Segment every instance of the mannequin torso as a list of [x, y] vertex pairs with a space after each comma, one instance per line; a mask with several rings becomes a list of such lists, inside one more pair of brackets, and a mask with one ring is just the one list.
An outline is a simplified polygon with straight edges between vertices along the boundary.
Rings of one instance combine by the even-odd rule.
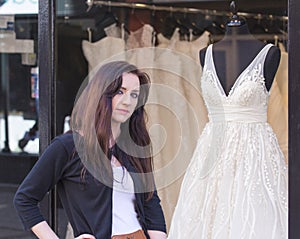
[[[251, 62], [259, 52], [266, 44], [265, 43], [254, 38], [250, 33], [246, 23], [240, 26], [227, 27], [225, 35], [223, 39], [213, 45], [213, 57], [216, 71], [221, 84], [227, 95], [238, 77]], [[270, 89], [279, 64], [280, 58], [280, 49], [274, 46], [269, 49], [264, 65], [264, 74], [266, 87], [269, 91]], [[206, 47], [200, 51], [200, 62], [202, 66], [204, 66]]]

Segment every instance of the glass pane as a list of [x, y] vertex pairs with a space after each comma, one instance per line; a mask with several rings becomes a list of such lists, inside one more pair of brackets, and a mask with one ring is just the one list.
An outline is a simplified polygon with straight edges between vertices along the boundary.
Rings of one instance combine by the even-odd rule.
[[14, 194], [17, 188], [34, 164], [37, 159], [37, 155], [39, 151], [38, 131], [36, 125], [38, 117], [38, 97], [37, 93], [38, 89], [37, 45], [37, 40], [38, 20], [37, 16], [38, 6], [37, 1], [32, 0], [28, 1], [17, 1], [9, 0], [7, 1], [0, 1], [0, 42], [1, 80], [0, 89], [1, 93], [0, 98], [0, 166], [0, 214], [1, 218], [0, 225], [0, 234], [6, 238], [35, 238], [31, 232], [25, 231], [19, 219], [12, 203]]
[[[155, 177], [165, 216], [168, 229], [177, 203], [182, 181], [198, 140], [209, 120], [226, 121], [224, 115], [208, 114], [207, 99], [216, 102], [222, 97], [229, 101], [230, 96], [241, 82], [237, 81], [243, 73], [249, 72], [251, 63], [266, 44], [272, 43], [280, 49], [280, 62], [273, 61], [275, 80], [271, 74], [266, 77], [263, 99], [269, 93], [268, 121], [274, 132], [283, 155], [287, 159], [288, 145], [287, 117], [288, 113], [287, 42], [287, 2], [282, 0], [264, 1], [240, 1], [238, 8], [230, 10], [229, 2], [219, 1], [152, 1], [155, 6], [144, 0], [145, 5], [116, 1], [95, 1], [93, 6], [88, 7], [85, 0], [56, 0], [55, 35], [56, 50], [55, 81], [55, 100], [57, 135], [66, 132], [69, 128], [69, 119], [77, 92], [89, 73], [108, 60], [127, 60], [148, 73], [152, 81], [152, 87], [149, 102], [146, 106], [149, 119], [148, 123], [153, 143]], [[0, 217], [5, 219], [0, 221], [0, 232], [11, 237], [33, 238], [31, 233], [24, 232], [12, 205], [13, 194], [22, 180], [37, 160], [39, 143], [37, 123], [38, 117], [38, 101], [37, 28], [38, 24], [37, 9], [37, 0], [19, 1], [6, 1], [0, 8], [1, 93], [0, 116], [0, 170], [4, 171], [0, 179]], [[62, 206], [58, 198], [58, 233], [61, 238], [71, 239], [72, 231]], [[214, 47], [211, 60], [214, 64], [214, 81], [202, 83], [201, 78], [209, 47], [212, 43]], [[208, 149], [213, 149], [208, 154], [214, 157], [225, 152], [231, 155], [238, 150], [233, 144], [238, 145], [240, 140], [233, 139], [226, 150], [217, 151], [223, 147], [212, 147], [206, 142], [201, 142]], [[197, 175], [206, 176], [211, 172], [218, 161], [217, 160], [199, 170]], [[227, 25], [236, 9], [238, 16], [233, 24], [241, 20], [245, 27], [237, 28]], [[215, 146], [222, 141], [224, 134], [213, 134]], [[247, 82], [248, 87], [240, 97], [247, 95], [253, 87], [252, 82]], [[23, 44], [18, 46], [15, 40], [24, 40]], [[246, 150], [240, 152], [240, 159], [246, 154]], [[233, 133], [236, 127], [232, 127], [228, 134]], [[207, 88], [200, 88], [205, 84], [211, 85]], [[28, 11], [24, 4], [32, 6]], [[240, 117], [237, 113], [228, 117]], [[256, 102], [257, 98], [252, 98], [251, 103]], [[254, 75], [257, 69], [251, 69]], [[257, 116], [264, 119], [264, 114]], [[9, 12], [19, 10], [24, 12]], [[8, 8], [10, 4], [16, 6]]]
[[[279, 146], [286, 159], [288, 150], [287, 112], [287, 82], [287, 1], [253, 1], [239, 1], [235, 9], [230, 9], [229, 2], [215, 1], [159, 1], [154, 1], [155, 6], [128, 3], [124, 5], [117, 2], [94, 1], [94, 5], [85, 13], [86, 8], [78, 2], [70, 1], [67, 7], [59, 2], [57, 21], [58, 37], [58, 55], [59, 67], [57, 72], [58, 90], [63, 84], [67, 85], [67, 78], [72, 79], [72, 93], [68, 96], [70, 100], [68, 106], [63, 109], [70, 107], [78, 88], [88, 73], [107, 60], [119, 60], [124, 58], [130, 62], [139, 66], [149, 74], [152, 80], [152, 103], [147, 105], [150, 121], [149, 126], [152, 130], [155, 155], [154, 161], [155, 169], [166, 169], [174, 162], [178, 162], [173, 169], [168, 170], [174, 174], [158, 174], [156, 177], [168, 226], [169, 227], [177, 200], [184, 173], [190, 160], [198, 138], [209, 119], [207, 110], [200, 87], [200, 80], [202, 69], [199, 58], [200, 50], [205, 49], [200, 55], [203, 62], [208, 45], [215, 44], [214, 53], [215, 66], [219, 82], [216, 82], [218, 91], [210, 97], [215, 98], [220, 94], [227, 96], [232, 93], [236, 81], [243, 72], [248, 70], [251, 63], [265, 45], [271, 43], [278, 47], [280, 51], [275, 50], [277, 57], [268, 76], [266, 74], [266, 91], [270, 92], [268, 115], [268, 120], [278, 139]], [[245, 27], [237, 28], [226, 26], [232, 16], [231, 12], [237, 11], [239, 18], [234, 20], [241, 20]], [[62, 116], [69, 113], [62, 111]]]

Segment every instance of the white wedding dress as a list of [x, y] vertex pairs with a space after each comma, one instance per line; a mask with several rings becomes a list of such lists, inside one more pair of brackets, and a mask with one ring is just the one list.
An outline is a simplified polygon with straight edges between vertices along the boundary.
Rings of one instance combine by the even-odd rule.
[[276, 137], [271, 127], [267, 122], [267, 112], [269, 93], [266, 89], [263, 74], [265, 56], [272, 45], [268, 44], [263, 48], [252, 62], [240, 75], [231, 89], [228, 95], [226, 95], [217, 76], [212, 55], [212, 45], [208, 46], [201, 81], [201, 90], [208, 111], [209, 121], [206, 125], [200, 137], [182, 183], [179, 197], [171, 223], [168, 239], [287, 239], [288, 210], [287, 167]]

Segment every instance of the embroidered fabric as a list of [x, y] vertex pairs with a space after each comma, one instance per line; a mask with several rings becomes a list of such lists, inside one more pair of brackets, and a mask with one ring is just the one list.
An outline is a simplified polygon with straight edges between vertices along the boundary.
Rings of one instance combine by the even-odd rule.
[[206, 125], [199, 139], [192, 158], [183, 180], [176, 208], [172, 220], [168, 239], [182, 238], [215, 239], [231, 239], [235, 238], [252, 239], [262, 238], [277, 239], [288, 239], [287, 229], [288, 215], [287, 207], [288, 201], [287, 193], [288, 189], [287, 167], [276, 137], [270, 125], [266, 122], [266, 118], [269, 93], [265, 86], [263, 74], [265, 56], [272, 45], [268, 44], [262, 49], [251, 63], [236, 80], [229, 94], [225, 94], [216, 73], [212, 53], [212, 45], [208, 46], [201, 82], [202, 93], [209, 115], [209, 121]]

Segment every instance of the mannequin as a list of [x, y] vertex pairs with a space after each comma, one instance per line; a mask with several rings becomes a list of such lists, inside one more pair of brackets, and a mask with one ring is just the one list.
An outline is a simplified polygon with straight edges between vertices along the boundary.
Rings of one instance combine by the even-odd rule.
[[200, 81], [201, 91], [207, 110], [209, 120], [200, 136], [182, 182], [179, 195], [170, 226], [168, 239], [186, 238], [211, 239], [253, 238], [284, 239], [288, 238], [288, 169], [276, 137], [267, 121], [267, 112], [271, 85], [279, 63], [280, 58], [279, 49], [270, 44], [266, 44], [256, 39], [250, 34], [246, 23], [242, 21], [236, 15], [227, 26], [225, 37], [220, 41], [199, 52], [203, 71]]
[[[266, 44], [262, 41], [258, 40], [250, 33], [246, 22], [242, 22], [240, 25], [236, 26], [227, 25], [225, 35], [223, 39], [213, 45], [213, 57], [216, 71], [221, 84], [224, 90], [227, 95], [238, 77], [251, 62], [259, 52]], [[266, 87], [269, 92], [270, 89], [280, 61], [280, 51], [278, 47], [272, 46], [267, 54], [264, 66], [264, 74]], [[200, 62], [203, 68], [205, 59], [206, 47], [200, 51]]]

